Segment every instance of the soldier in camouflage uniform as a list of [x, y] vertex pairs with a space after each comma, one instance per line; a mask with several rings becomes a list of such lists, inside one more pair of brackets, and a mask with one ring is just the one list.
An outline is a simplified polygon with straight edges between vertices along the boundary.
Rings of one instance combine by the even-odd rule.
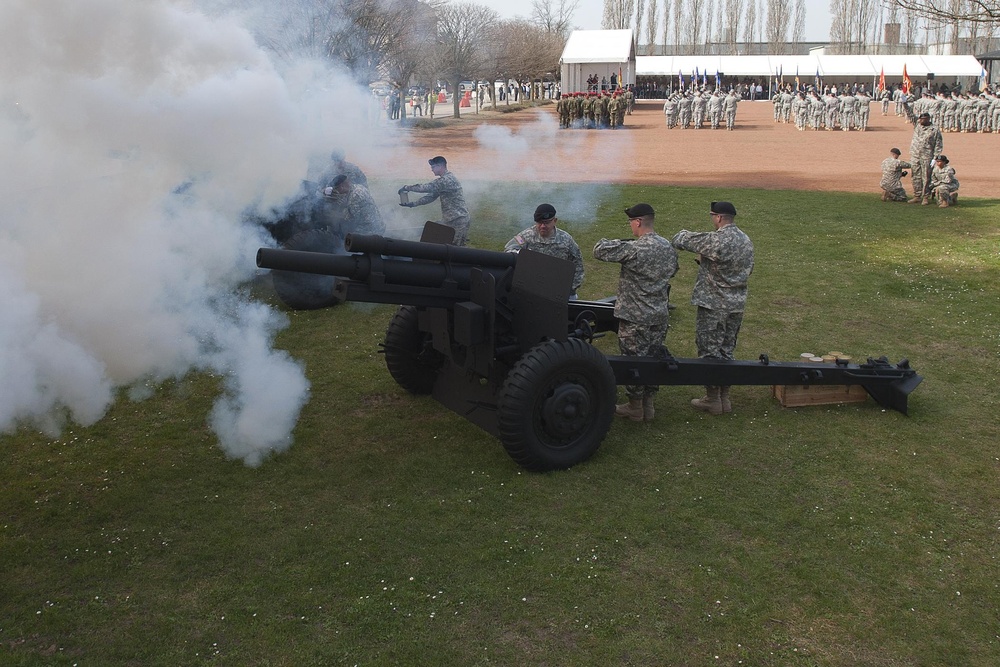
[[949, 159], [944, 155], [937, 155], [935, 159], [935, 164], [931, 173], [929, 188], [938, 197], [939, 207], [948, 207], [957, 204], [957, 197], [959, 185], [955, 169], [949, 166]]
[[365, 175], [357, 165], [346, 161], [344, 152], [337, 149], [331, 152], [330, 163], [318, 178], [318, 181], [321, 188], [332, 186], [335, 178], [340, 175], [347, 175], [353, 185], [361, 185], [367, 187], [368, 183]]
[[929, 203], [928, 181], [933, 158], [941, 153], [943, 149], [943, 138], [941, 133], [931, 122], [930, 113], [924, 112], [919, 117], [915, 126], [910, 148], [910, 162], [912, 166], [911, 174], [913, 184], [914, 196], [909, 203], [921, 203], [925, 205]]
[[[714, 232], [693, 232], [681, 229], [670, 241], [675, 248], [699, 253], [699, 269], [692, 296], [692, 304], [697, 305], [696, 328], [696, 341], [699, 357], [733, 360], [746, 303], [749, 279], [754, 265], [754, 248], [750, 238], [733, 223], [737, 211], [731, 202], [711, 202], [710, 212], [715, 228]], [[706, 396], [690, 401], [696, 409], [718, 415], [732, 410], [728, 386], [706, 386]]]
[[[670, 242], [656, 233], [654, 227], [655, 211], [650, 205], [642, 203], [625, 210], [634, 239], [602, 239], [594, 246], [594, 257], [601, 261], [621, 263], [620, 278], [614, 312], [619, 321], [618, 338], [621, 354], [631, 356], [656, 356], [664, 351], [664, 344], [669, 322], [668, 297], [671, 279], [678, 269], [677, 255]], [[655, 417], [654, 398], [659, 386], [627, 385], [625, 389], [629, 402], [616, 406], [616, 414], [637, 421], [650, 421]]]
[[442, 213], [442, 223], [455, 229], [454, 245], [459, 246], [466, 245], [470, 223], [470, 219], [462, 187], [457, 178], [448, 170], [446, 159], [440, 155], [428, 160], [436, 179], [428, 183], [403, 186], [399, 192], [414, 192], [429, 193], [414, 202], [400, 203], [401, 206], [411, 207], [429, 204], [440, 198]]
[[726, 129], [730, 131], [734, 130], [737, 107], [739, 100], [739, 95], [735, 92], [731, 90], [722, 102], [726, 120]]
[[905, 169], [911, 169], [911, 163], [899, 159], [901, 154], [899, 148], [891, 148], [891, 155], [884, 160], [881, 165], [882, 174], [880, 186], [883, 191], [882, 201], [890, 201], [903, 202], [907, 201], [907, 196], [904, 188], [901, 183], [901, 178], [906, 175]]
[[342, 174], [336, 177], [331, 185], [324, 190], [324, 195], [338, 200], [344, 212], [345, 219], [343, 232], [370, 235], [383, 235], [385, 231], [385, 225], [375, 202], [367, 187], [360, 184], [354, 184], [348, 176]]
[[524, 248], [573, 262], [575, 270], [570, 299], [576, 299], [578, 290], [584, 279], [585, 272], [581, 252], [577, 244], [570, 234], [557, 228], [556, 210], [550, 203], [537, 206], [533, 217], [535, 224], [514, 236], [505, 246], [504, 252], [517, 253]]

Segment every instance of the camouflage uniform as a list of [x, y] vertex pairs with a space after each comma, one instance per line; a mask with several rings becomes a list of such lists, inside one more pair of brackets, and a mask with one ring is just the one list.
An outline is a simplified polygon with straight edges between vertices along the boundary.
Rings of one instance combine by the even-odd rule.
[[736, 113], [739, 100], [739, 96], [731, 90], [725, 98], [723, 103], [726, 119], [726, 130], [734, 130]]
[[[664, 344], [669, 322], [668, 297], [670, 280], [678, 269], [677, 254], [669, 241], [654, 233], [648, 233], [634, 239], [618, 240], [601, 239], [594, 247], [594, 257], [601, 261], [621, 263], [618, 291], [614, 312], [619, 321], [618, 342], [622, 354], [632, 356], [654, 356], [660, 352]], [[659, 386], [626, 385], [625, 390], [630, 399], [638, 399], [655, 394]]]
[[881, 164], [882, 175], [880, 183], [880, 186], [884, 192], [883, 201], [907, 201], [907, 196], [905, 190], [901, 183], [902, 169], [911, 169], [911, 163], [888, 156]]
[[910, 161], [913, 166], [911, 173], [915, 199], [926, 197], [930, 192], [925, 190], [925, 180], [928, 176], [929, 166], [933, 158], [943, 152], [943, 138], [941, 132], [932, 124], [925, 126], [918, 122], [915, 126], [910, 148]]
[[360, 185], [353, 185], [347, 195], [346, 208], [350, 233], [370, 235], [383, 235], [385, 231], [385, 225], [374, 200], [367, 187]]
[[429, 204], [440, 197], [442, 213], [442, 223], [455, 229], [454, 245], [461, 246], [466, 245], [470, 223], [470, 219], [461, 184], [451, 171], [446, 172], [429, 183], [408, 186], [408, 191], [428, 193], [412, 204], [418, 206]]
[[585, 274], [581, 251], [572, 236], [563, 230], [556, 228], [554, 236], [550, 238], [544, 238], [538, 232], [534, 226], [521, 231], [506, 244], [504, 251], [516, 253], [525, 248], [534, 251], [574, 262], [575, 270], [571, 296], [575, 296], [584, 279]]
[[754, 266], [754, 247], [748, 236], [732, 222], [713, 232], [693, 232], [681, 229], [670, 242], [677, 248], [700, 254], [700, 265], [692, 296], [692, 304], [698, 307], [696, 319], [696, 342], [699, 356], [733, 360], [748, 292], [748, 281]]
[[673, 95], [667, 97], [664, 103], [663, 109], [665, 116], [666, 128], [671, 129], [677, 125], [677, 103]]
[[321, 187], [329, 186], [336, 177], [342, 174], [347, 176], [353, 185], [361, 185], [367, 187], [368, 184], [366, 176], [358, 166], [345, 160], [338, 163], [333, 163], [319, 176], [319, 183]]
[[935, 163], [931, 173], [929, 191], [933, 191], [937, 197], [940, 206], [946, 206], [952, 204], [957, 197], [957, 192], [959, 188], [959, 182], [956, 176], [955, 169], [946, 164], [942, 167]]

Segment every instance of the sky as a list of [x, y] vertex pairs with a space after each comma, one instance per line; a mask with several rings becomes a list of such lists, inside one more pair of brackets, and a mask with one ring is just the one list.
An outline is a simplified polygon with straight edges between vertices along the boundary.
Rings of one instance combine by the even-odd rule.
[[[806, 0], [806, 12], [805, 41], [824, 41], [829, 38], [830, 24], [829, 0]], [[574, 14], [573, 24], [579, 29], [600, 29], [603, 11], [603, 0], [580, 0], [579, 6]], [[503, 18], [530, 17], [532, 9], [532, 0], [476, 0], [478, 4], [486, 5], [498, 11]]]

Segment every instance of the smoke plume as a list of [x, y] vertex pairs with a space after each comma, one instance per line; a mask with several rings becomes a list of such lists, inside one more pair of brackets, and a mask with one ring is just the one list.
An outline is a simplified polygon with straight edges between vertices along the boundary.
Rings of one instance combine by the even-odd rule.
[[357, 150], [356, 118], [346, 111], [330, 122], [331, 110], [355, 107], [364, 112], [367, 96], [346, 77], [307, 61], [275, 65], [247, 30], [225, 15], [206, 16], [188, 3], [154, 0], [121, 3], [116, 0], [10, 0], [0, 5], [0, 155], [4, 176], [0, 192], [0, 432], [28, 423], [54, 437], [67, 420], [88, 426], [101, 418], [122, 389], [137, 397], [142, 388], [198, 370], [223, 377], [223, 390], [207, 420], [228, 455], [254, 465], [291, 444], [291, 432], [310, 391], [301, 364], [271, 346], [275, 333], [288, 322], [280, 313], [248, 299], [240, 288], [254, 275], [255, 250], [268, 243], [258, 227], [242, 222], [247, 208], [279, 206], [295, 193], [319, 146]]

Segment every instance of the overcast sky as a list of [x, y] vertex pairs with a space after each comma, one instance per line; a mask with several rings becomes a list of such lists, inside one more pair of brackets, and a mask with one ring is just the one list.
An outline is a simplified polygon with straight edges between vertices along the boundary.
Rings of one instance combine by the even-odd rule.
[[[829, 0], [805, 0], [807, 8], [804, 41], [824, 41], [829, 38], [830, 24]], [[574, 14], [573, 24], [580, 29], [600, 29], [603, 10], [603, 0], [581, 0], [578, 8]], [[471, 0], [479, 4], [486, 5], [498, 11], [503, 18], [531, 17], [532, 0]], [[659, 0], [661, 16], [663, 0]]]

